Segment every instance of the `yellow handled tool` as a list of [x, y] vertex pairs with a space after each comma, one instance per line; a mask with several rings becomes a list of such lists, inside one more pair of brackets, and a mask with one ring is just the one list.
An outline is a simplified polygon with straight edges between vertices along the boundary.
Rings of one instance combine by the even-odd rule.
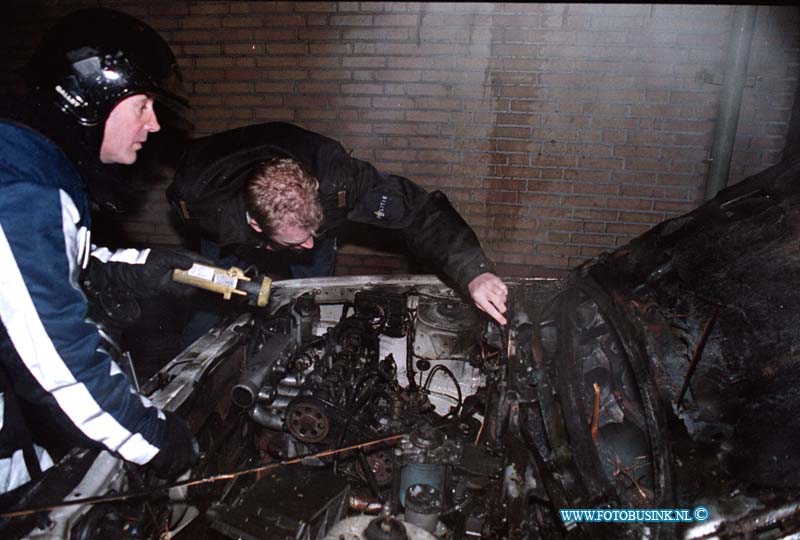
[[194, 286], [203, 289], [222, 294], [225, 299], [229, 301], [233, 294], [247, 297], [250, 304], [259, 307], [265, 307], [268, 303], [271, 289], [272, 281], [268, 276], [252, 278], [246, 276], [242, 270], [236, 267], [227, 269], [195, 263], [189, 270], [173, 269], [172, 279], [177, 282]]

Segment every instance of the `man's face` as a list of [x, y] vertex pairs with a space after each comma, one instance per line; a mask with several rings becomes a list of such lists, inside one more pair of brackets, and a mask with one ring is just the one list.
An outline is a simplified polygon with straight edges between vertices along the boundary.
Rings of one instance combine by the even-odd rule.
[[[269, 238], [265, 248], [271, 251], [280, 251], [289, 249], [295, 251], [300, 251], [313, 248], [314, 244], [314, 240], [313, 231], [296, 224], [287, 224], [279, 226], [274, 234]], [[255, 230], [261, 234], [262, 230], [254, 219], [250, 218], [249, 225]]]
[[142, 147], [149, 133], [159, 131], [160, 127], [153, 108], [153, 99], [145, 94], [135, 94], [120, 101], [111, 112], [105, 124], [103, 140], [100, 151], [100, 159], [102, 163], [111, 164], [133, 164], [137, 158], [137, 153]]

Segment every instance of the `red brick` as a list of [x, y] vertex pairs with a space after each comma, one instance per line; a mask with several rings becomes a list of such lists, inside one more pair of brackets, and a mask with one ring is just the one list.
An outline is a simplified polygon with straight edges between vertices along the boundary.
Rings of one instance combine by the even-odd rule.
[[[524, 193], [520, 195], [520, 202], [526, 205], [534, 207], [547, 206], [561, 206], [563, 203], [563, 197], [556, 195], [550, 195], [534, 193]], [[534, 213], [538, 214], [541, 210], [537, 209]], [[562, 207], [561, 211], [568, 213]]]
[[669, 170], [669, 162], [666, 160], [626, 157], [624, 160], [625, 170], [641, 171], [664, 172]]
[[195, 85], [201, 85], [206, 83], [206, 81], [214, 81], [219, 80], [220, 76], [224, 73], [223, 70], [215, 69], [206, 69], [188, 68], [184, 70], [184, 76], [190, 81], [194, 81]]
[[447, 123], [450, 118], [450, 113], [446, 112], [432, 111], [408, 111], [406, 114], [406, 120], [420, 122], [443, 123]]
[[626, 235], [629, 238], [637, 236], [645, 232], [651, 228], [647, 225], [641, 224], [613, 223], [609, 223], [607, 226], [607, 232], [609, 233]]
[[525, 190], [527, 182], [525, 180], [504, 178], [493, 178], [482, 181], [482, 187], [486, 189], [508, 191], [513, 190], [520, 191]]
[[220, 68], [229, 67], [233, 65], [233, 59], [228, 57], [202, 57], [195, 59], [195, 66], [200, 69], [205, 68]]
[[597, 94], [597, 99], [602, 102], [620, 103], [620, 102], [633, 104], [644, 102], [644, 91], [640, 90], [600, 90]]
[[614, 235], [589, 234], [576, 233], [572, 235], [572, 242], [579, 244], [582, 244], [598, 246], [614, 246]]
[[654, 209], [658, 211], [663, 211], [673, 213], [678, 213], [682, 214], [694, 209], [695, 205], [690, 202], [682, 202], [670, 201], [656, 200], [654, 204]]
[[458, 154], [441, 150], [432, 150], [422, 151], [422, 150], [418, 152], [418, 159], [427, 162], [451, 162], [456, 161]]
[[632, 144], [641, 145], [660, 145], [669, 146], [675, 143], [676, 137], [674, 134], [650, 130], [628, 130], [628, 142]]
[[502, 113], [496, 115], [496, 121], [497, 125], [528, 126], [536, 126], [541, 124], [541, 116], [537, 115], [523, 114], [508, 114]]
[[579, 183], [572, 184], [572, 192], [578, 194], [610, 195], [616, 195], [620, 188], [614, 184]]
[[541, 169], [540, 175], [542, 179], [559, 180], [564, 178], [565, 174], [565, 169]]
[[[568, 241], [569, 237], [568, 233], [564, 233], [552, 232], [555, 231], [569, 231], [569, 232], [581, 230], [583, 222], [584, 221], [564, 219], [551, 219], [540, 217], [538, 220], [539, 226], [544, 230], [548, 231], [548, 238], [554, 241], [558, 238], [561, 238], [561, 241]], [[537, 214], [541, 213], [541, 209], [537, 209]]]
[[371, 26], [373, 23], [373, 16], [369, 15], [334, 15], [329, 17], [329, 24], [333, 26]]
[[581, 231], [589, 233], [602, 233], [606, 232], [606, 223], [586, 221], [582, 223]]
[[226, 55], [261, 55], [265, 53], [264, 45], [260, 43], [252, 43], [248, 44], [224, 44], [224, 50]]
[[416, 82], [420, 80], [420, 74], [418, 71], [406, 70], [381, 70], [373, 73], [372, 79], [376, 81], [403, 82]]
[[661, 187], [630, 185], [622, 185], [620, 189], [620, 194], [625, 197], [648, 198], [664, 198], [667, 192], [667, 188]]
[[713, 136], [709, 133], [699, 135], [681, 134], [676, 134], [674, 137], [674, 142], [676, 146], [705, 147], [710, 147], [712, 142]]
[[[563, 107], [559, 107], [559, 114], [548, 114], [542, 115], [542, 124], [544, 127], [555, 128], [570, 128], [574, 127], [579, 128], [585, 128], [589, 126], [591, 121], [590, 117], [582, 115], [563, 114], [566, 113]], [[580, 107], [577, 107], [576, 112], [580, 110]]]
[[555, 266], [566, 266], [565, 261], [567, 260], [566, 257], [560, 257], [540, 255], [525, 255], [524, 260], [525, 264], [532, 265]]
[[607, 144], [566, 144], [566, 153], [575, 154], [583, 157], [587, 156], [598, 157], [612, 157], [614, 147]]
[[617, 221], [619, 216], [619, 212], [612, 210], [605, 210], [585, 208], [576, 208], [573, 212], [573, 217], [599, 221]]
[[578, 156], [578, 168], [611, 169], [619, 169], [623, 167], [623, 159], [611, 158], [587, 157]]
[[261, 17], [243, 16], [229, 16], [222, 19], [222, 26], [226, 28], [246, 28], [250, 27], [255, 28], [263, 26]]
[[537, 244], [535, 252], [546, 255], [576, 255], [580, 254], [580, 246], [557, 244], [559, 245], [545, 244]]
[[342, 30], [342, 38], [346, 40], [373, 40], [394, 41], [408, 41], [410, 38], [410, 30], [402, 28], [352, 28]]
[[657, 184], [662, 185], [693, 185], [696, 183], [697, 179], [694, 175], [678, 175], [662, 174], [658, 174], [656, 178]]
[[368, 110], [360, 113], [359, 117], [363, 120], [392, 121], [400, 121], [404, 119], [405, 114], [403, 111], [383, 110]]
[[347, 71], [335, 70], [314, 70], [309, 70], [308, 74], [311, 79], [318, 80], [338, 80], [343, 81], [352, 79], [351, 72]]
[[248, 93], [253, 91], [253, 84], [249, 83], [239, 82], [229, 82], [227, 83], [220, 83], [216, 84], [216, 88], [218, 92], [223, 93]]
[[403, 170], [408, 173], [414, 176], [422, 174], [429, 174], [446, 175], [450, 173], [450, 168], [445, 164], [419, 163], [409, 163], [404, 165]]
[[622, 145], [616, 145], [613, 151], [615, 156], [620, 157], [631, 157], [654, 158], [659, 158], [662, 154], [662, 149], [658, 147], [632, 146]]
[[577, 129], [571, 129], [567, 128], [563, 129], [551, 128], [534, 128], [532, 135], [534, 139], [549, 140], [553, 140], [561, 142], [568, 141], [574, 141], [578, 140], [578, 133]]
[[607, 170], [589, 170], [583, 169], [569, 168], [564, 171], [564, 177], [566, 180], [582, 182], [608, 182], [611, 175], [611, 172]]
[[541, 112], [546, 113], [551, 112], [555, 112], [556, 108], [556, 103], [553, 101], [535, 101], [515, 99], [510, 100], [510, 107], [512, 112]]
[[337, 8], [337, 3], [333, 2], [312, 2], [292, 2], [292, 9], [298, 12], [336, 12]]
[[203, 3], [191, 5], [189, 7], [189, 12], [191, 16], [199, 15], [224, 14], [228, 13], [229, 9], [229, 2], [203, 2]]
[[621, 212], [620, 216], [620, 220], [624, 222], [634, 223], [655, 224], [664, 220], [666, 216], [664, 213], [627, 212]]
[[603, 196], [564, 196], [563, 201], [565, 206], [577, 208], [605, 208], [607, 205], [607, 199]]
[[[498, 152], [506, 153], [523, 152], [537, 152], [542, 146], [542, 144], [538, 142], [530, 142], [526, 140], [494, 139], [489, 140], [494, 144], [493, 148], [496, 148]], [[494, 132], [492, 135], [497, 136]]]
[[259, 107], [253, 109], [254, 115], [255, 118], [263, 121], [272, 120], [279, 120], [290, 121], [294, 116], [294, 111], [283, 108], [267, 108]]
[[179, 20], [180, 28], [187, 29], [215, 29], [221, 27], [222, 23], [222, 18], [218, 17], [212, 17], [184, 17]]
[[580, 255], [583, 257], [595, 257], [605, 252], [611, 251], [607, 247], [591, 246], [581, 246], [581, 251]]
[[532, 164], [542, 167], [575, 167], [577, 162], [575, 156], [567, 155], [563, 156], [557, 155], [540, 155], [536, 156], [532, 156]]
[[304, 107], [311, 108], [320, 108], [328, 106], [328, 101], [326, 96], [318, 96], [298, 95], [288, 95], [283, 98], [284, 104], [288, 107], [293, 107], [300, 108]]
[[623, 210], [653, 210], [654, 203], [652, 200], [631, 198], [619, 198], [609, 197], [607, 200], [607, 204], [608, 208], [611, 208]]
[[293, 93], [294, 89], [294, 84], [285, 82], [272, 82], [264, 83], [266, 82], [255, 83], [255, 92], [268, 94], [273, 93]]
[[344, 115], [337, 115], [336, 111], [324, 109], [298, 109], [295, 116], [299, 119], [310, 120], [331, 120], [344, 117]]
[[261, 96], [255, 95], [224, 95], [222, 98], [222, 103], [227, 106], [244, 106], [259, 105], [263, 104], [263, 100]]
[[222, 102], [222, 98], [218, 95], [208, 95], [194, 94], [191, 98], [191, 103], [194, 108], [214, 105], [220, 105]]
[[383, 85], [377, 84], [341, 84], [341, 92], [348, 94], [384, 94], [384, 89]]
[[683, 92], [675, 91], [670, 93], [670, 103], [682, 105], [687, 104], [693, 105], [704, 104], [713, 104], [717, 103], [718, 98], [717, 94], [694, 92]]
[[599, 128], [631, 129], [638, 127], [638, 120], [634, 118], [616, 118], [597, 116], [591, 118], [592, 123], [592, 127]]

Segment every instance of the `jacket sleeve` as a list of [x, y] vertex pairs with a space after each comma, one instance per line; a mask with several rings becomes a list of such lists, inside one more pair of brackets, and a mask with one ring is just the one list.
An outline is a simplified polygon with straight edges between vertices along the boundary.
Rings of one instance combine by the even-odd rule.
[[424, 205], [416, 212], [410, 225], [401, 231], [410, 252], [432, 261], [463, 293], [468, 294], [468, 286], [472, 279], [485, 272], [495, 272], [494, 265], [485, 254], [475, 233], [453, 207], [442, 191], [435, 191], [429, 195]]
[[[409, 252], [433, 264], [463, 292], [467, 294], [467, 286], [473, 278], [484, 272], [494, 272], [494, 266], [485, 254], [475, 233], [458, 213], [441, 190], [429, 193], [411, 180], [400, 176], [382, 173], [366, 162], [350, 157], [342, 150], [335, 159], [329, 158], [329, 171], [348, 178], [352, 193], [348, 193], [348, 220], [398, 230], [402, 236]], [[326, 214], [333, 201], [325, 201], [325, 194], [321, 193]]]
[[129, 461], [140, 464], [148, 463], [157, 453], [165, 437], [164, 414], [134, 390], [118, 366], [102, 348], [96, 326], [86, 319], [89, 306], [77, 282], [81, 260], [89, 251], [88, 231], [81, 224], [80, 212], [68, 194], [57, 187], [21, 181], [5, 184], [0, 203], [0, 316], [17, 355], [8, 367], [17, 389], [27, 400], [46, 405], [56, 405], [83, 434]]

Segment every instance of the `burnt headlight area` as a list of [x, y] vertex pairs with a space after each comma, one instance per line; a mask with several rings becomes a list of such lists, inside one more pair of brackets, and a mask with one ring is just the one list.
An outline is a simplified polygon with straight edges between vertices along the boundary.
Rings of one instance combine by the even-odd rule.
[[651, 432], [656, 428], [652, 411], [647, 410], [642, 398], [642, 392], [651, 393], [647, 381], [637, 380], [629, 355], [613, 323], [600, 308], [597, 302], [578, 290], [557, 297], [540, 328], [546, 370], [553, 375], [573, 455], [582, 466], [581, 475], [588, 493], [605, 496], [612, 492], [617, 500], [636, 506], [654, 504], [656, 486]]
[[659, 225], [614, 252], [603, 255], [577, 268], [564, 280], [562, 290], [547, 303], [536, 323], [531, 358], [533, 399], [521, 425], [537, 463], [549, 502], [556, 508], [707, 508], [710, 517], [706, 522], [636, 524], [571, 524], [567, 534], [616, 538], [789, 538], [798, 533], [800, 413], [800, 202], [800, 166], [797, 161], [780, 164], [723, 191], [712, 200], [692, 212]]
[[557, 510], [569, 508], [657, 508], [672, 498], [667, 463], [670, 453], [661, 435], [662, 426], [656, 406], [654, 382], [647, 372], [645, 359], [631, 337], [627, 323], [620, 319], [605, 296], [575, 286], [566, 288], [545, 304], [534, 328], [529, 361], [527, 394], [529, 399], [520, 416], [520, 431], [532, 454], [539, 489], [531, 494], [532, 516], [539, 516], [533, 526], [543, 538], [636, 538], [645, 533], [642, 524], [604, 524], [598, 531], [597, 524], [580, 526], [561, 522]]

